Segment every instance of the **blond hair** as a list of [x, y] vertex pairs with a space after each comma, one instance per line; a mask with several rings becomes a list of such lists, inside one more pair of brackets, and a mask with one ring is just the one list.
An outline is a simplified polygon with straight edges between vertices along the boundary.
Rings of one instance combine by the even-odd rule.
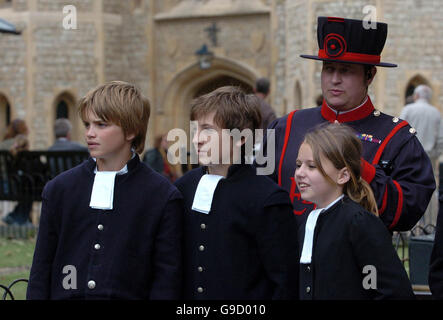
[[90, 91], [80, 100], [78, 108], [79, 115], [83, 121], [86, 121], [88, 112], [91, 111], [98, 117], [107, 122], [111, 122], [121, 127], [125, 135], [134, 134], [135, 136], [132, 142], [132, 146], [138, 154], [143, 152], [150, 113], [150, 105], [149, 101], [141, 92], [137, 87], [129, 83], [121, 81], [114, 81], [101, 85]]
[[334, 185], [334, 182], [325, 172], [321, 164], [320, 158], [322, 156], [329, 160], [337, 170], [347, 167], [351, 178], [347, 181], [343, 187], [343, 193], [369, 211], [378, 216], [378, 210], [374, 195], [372, 190], [368, 183], [361, 177], [361, 163], [362, 147], [361, 142], [357, 137], [355, 132], [348, 126], [341, 124], [329, 124], [319, 126], [308, 132], [305, 137], [304, 142], [308, 144], [312, 149], [314, 161], [321, 174], [330, 182]]

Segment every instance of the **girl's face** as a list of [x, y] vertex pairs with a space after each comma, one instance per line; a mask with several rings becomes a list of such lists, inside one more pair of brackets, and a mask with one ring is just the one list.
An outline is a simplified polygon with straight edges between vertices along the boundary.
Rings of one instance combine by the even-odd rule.
[[340, 169], [336, 169], [331, 162], [322, 155], [320, 157], [321, 164], [326, 174], [332, 179], [333, 183], [326, 178], [315, 164], [311, 147], [307, 143], [303, 142], [299, 150], [298, 156], [296, 161], [295, 180], [303, 200], [309, 201], [315, 203], [320, 208], [326, 207], [343, 193], [343, 184], [347, 182], [349, 179], [347, 168]]

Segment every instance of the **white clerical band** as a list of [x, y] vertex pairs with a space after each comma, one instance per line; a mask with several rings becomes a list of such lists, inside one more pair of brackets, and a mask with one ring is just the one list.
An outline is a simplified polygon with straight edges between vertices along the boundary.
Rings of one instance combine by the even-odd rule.
[[313, 244], [313, 240], [314, 232], [318, 218], [321, 213], [329, 208], [333, 205], [338, 201], [343, 198], [343, 194], [341, 196], [331, 203], [325, 208], [321, 208], [314, 210], [310, 212], [306, 222], [304, 239], [301, 257], [300, 258], [300, 263], [307, 264], [311, 263], [312, 255]]
[[98, 171], [96, 173], [92, 190], [90, 203], [90, 207], [95, 209], [99, 209], [106, 210], [104, 209], [113, 210], [113, 201], [114, 189], [115, 177], [117, 173], [116, 171], [104, 171], [102, 172]]
[[208, 214], [211, 208], [214, 193], [217, 186], [220, 180], [225, 177], [218, 175], [204, 174], [200, 180], [195, 194], [194, 199], [192, 206], [192, 210], [194, 210], [206, 214]]
[[[89, 205], [91, 208], [105, 210], [113, 210], [113, 205], [114, 193], [115, 179], [116, 175], [121, 175], [129, 172], [126, 164], [121, 170], [117, 171], [97, 171], [97, 165], [94, 171], [95, 175], [91, 196], [90, 203]], [[134, 159], [134, 153], [132, 157]], [[95, 158], [92, 159], [96, 160]]]

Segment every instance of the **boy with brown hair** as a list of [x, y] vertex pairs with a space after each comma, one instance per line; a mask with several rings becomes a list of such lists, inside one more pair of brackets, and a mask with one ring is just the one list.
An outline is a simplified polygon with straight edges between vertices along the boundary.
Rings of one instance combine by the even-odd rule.
[[182, 204], [180, 192], [164, 178], [140, 162], [138, 154], [143, 151], [150, 112], [149, 102], [135, 86], [124, 82], [114, 81], [95, 88], [82, 98], [79, 105], [79, 113], [85, 125], [85, 137], [91, 157], [82, 164], [61, 174], [47, 184], [42, 195], [43, 200], [40, 225], [27, 293], [27, 299], [179, 299], [181, 289], [181, 268]]
[[261, 123], [258, 96], [248, 95], [234, 87], [222, 87], [192, 101], [191, 119], [197, 121], [197, 130], [193, 137], [193, 143], [197, 150], [199, 161], [203, 166], [188, 172], [175, 183], [183, 195], [185, 207], [184, 232], [184, 298], [197, 300], [268, 299], [286, 299], [295, 298], [297, 294], [298, 267], [294, 260], [298, 255], [296, 245], [296, 231], [293, 224], [294, 219], [288, 194], [268, 177], [257, 175], [254, 167], [245, 163], [246, 146], [252, 147], [247, 134], [241, 137], [230, 135], [236, 129], [242, 132], [253, 132]]

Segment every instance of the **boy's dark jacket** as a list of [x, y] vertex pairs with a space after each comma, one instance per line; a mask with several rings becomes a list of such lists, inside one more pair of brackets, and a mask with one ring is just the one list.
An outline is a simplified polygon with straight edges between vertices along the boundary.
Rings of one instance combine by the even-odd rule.
[[[128, 164], [128, 173], [116, 176], [115, 183], [113, 209], [104, 211], [90, 208], [89, 205], [94, 178], [94, 171], [96, 164], [92, 158], [80, 165], [59, 175], [48, 183], [44, 190], [40, 225], [27, 294], [27, 299], [181, 299], [182, 264], [181, 248], [182, 234], [182, 197], [175, 187], [140, 161], [136, 155]], [[76, 270], [76, 289], [70, 289], [66, 282], [72, 286], [72, 272], [64, 272], [65, 266], [74, 266]], [[88, 288], [89, 281], [94, 281], [95, 289]]]
[[267, 177], [257, 175], [255, 168], [249, 165], [231, 165], [226, 178], [221, 180], [216, 188], [209, 214], [200, 213], [191, 209], [198, 184], [201, 178], [206, 172], [206, 167], [197, 168], [187, 173], [175, 183], [183, 195], [185, 207], [184, 232], [184, 298], [193, 300], [246, 299], [289, 299], [297, 297], [298, 274], [298, 265], [296, 261], [298, 254], [295, 222], [288, 194]]

